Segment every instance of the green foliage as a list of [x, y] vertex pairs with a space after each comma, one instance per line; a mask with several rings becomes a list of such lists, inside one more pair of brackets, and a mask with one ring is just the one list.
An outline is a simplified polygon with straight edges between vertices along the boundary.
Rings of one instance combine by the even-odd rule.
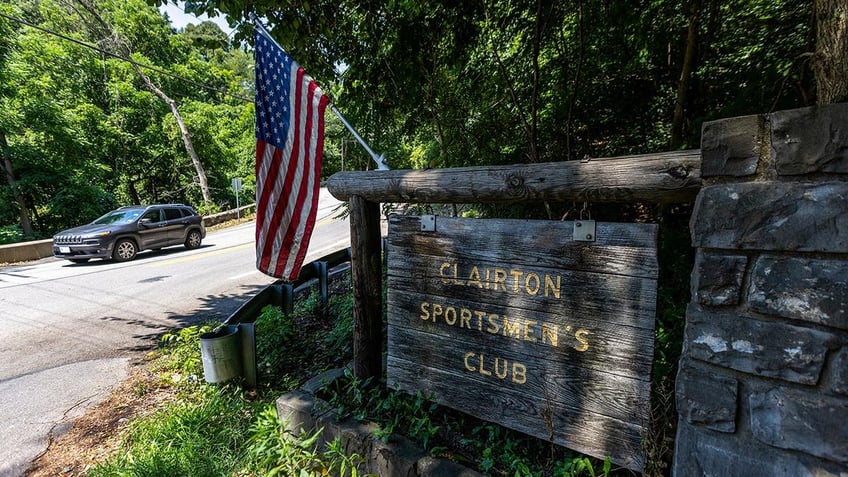
[[89, 473], [93, 476], [148, 475], [153, 476], [197, 476], [230, 475], [233, 469], [238, 468], [239, 456], [238, 450], [243, 446], [242, 440], [247, 431], [253, 411], [252, 405], [242, 393], [232, 389], [203, 386], [195, 390], [190, 399], [183, 399], [148, 417], [132, 422], [125, 438], [127, 448], [105, 463], [97, 466]]
[[0, 245], [15, 243], [37, 239], [34, 237], [28, 237], [23, 234], [23, 232], [18, 225], [8, 225], [0, 227]]
[[348, 368], [345, 368], [345, 381], [328, 396], [331, 408], [335, 410], [338, 419], [353, 417], [362, 420], [373, 420], [380, 423], [381, 427], [376, 436], [385, 441], [394, 433], [398, 433], [402, 429], [404, 435], [420, 442], [424, 449], [429, 449], [432, 439], [438, 432], [439, 426], [434, 423], [432, 415], [439, 407], [434, 403], [428, 402], [420, 392], [413, 396], [386, 390], [384, 386], [373, 386], [370, 380], [362, 381], [357, 379]]
[[[293, 389], [299, 383], [331, 367], [340, 367], [352, 360], [352, 296], [348, 293], [337, 296], [331, 296], [327, 308], [322, 310], [320, 296], [315, 289], [310, 289], [306, 294], [296, 298], [292, 315], [285, 315], [278, 306], [265, 306], [256, 322], [257, 361], [260, 381], [281, 389]], [[349, 283], [341, 282], [338, 286], [349, 290]], [[304, 339], [304, 335], [310, 335], [310, 339]]]
[[200, 353], [200, 336], [205, 333], [213, 331], [214, 326], [211, 322], [207, 324], [190, 326], [166, 333], [162, 336], [161, 340], [164, 351], [163, 355], [155, 362], [153, 369], [161, 374], [163, 382], [176, 387], [193, 389], [197, 384], [202, 373], [202, 365]]
[[287, 343], [294, 330], [291, 317], [284, 314], [279, 307], [269, 305], [264, 307], [255, 323], [257, 367], [266, 379], [273, 376], [280, 363], [289, 358], [289, 350]]
[[596, 469], [591, 460], [585, 457], [576, 457], [574, 458], [561, 461], [555, 468], [554, 474], [558, 476], [568, 477], [587, 476], [595, 477], [598, 476], [606, 476], [610, 475], [611, 469], [611, 463], [609, 459], [604, 460], [600, 472]]
[[[483, 2], [408, 1], [365, 3], [346, 0], [278, 1], [210, 0], [187, 3], [189, 11], [225, 15], [237, 29], [232, 40], [250, 43], [252, 13], [267, 20], [276, 39], [314, 76], [376, 152], [385, 152], [392, 168], [448, 167], [565, 160], [667, 150], [676, 100], [683, 101], [682, 147], [697, 148], [702, 121], [812, 104], [815, 98], [809, 59], [814, 45], [810, 2], [802, 0], [747, 0], [735, 3], [705, 0], [696, 14], [695, 60], [685, 97], [677, 97], [690, 16], [689, 2], [656, 1], [635, 3], [628, 1], [539, 2], [490, 0]], [[7, 136], [16, 185], [0, 184], [0, 226], [18, 222], [12, 191], [20, 191], [40, 236], [48, 236], [67, 223], [78, 223], [109, 201], [120, 204], [171, 201], [201, 206], [200, 190], [169, 108], [143, 85], [132, 65], [36, 30], [11, 23], [0, 19], [0, 132]], [[146, 74], [179, 104], [209, 179], [212, 203], [202, 211], [208, 213], [235, 205], [229, 179], [243, 177], [246, 198], [253, 193], [253, 156], [252, 53], [227, 42], [227, 36], [209, 21], [174, 32], [156, 10], [141, 0], [96, 2], [97, 11], [132, 46], [137, 61], [157, 67]], [[37, 0], [4, 6], [4, 11], [89, 43], [111, 45], [89, 19], [57, 0]], [[370, 158], [332, 114], [327, 115], [323, 180], [336, 171], [374, 168]], [[56, 197], [79, 197], [79, 208], [66, 209]]]
[[354, 302], [352, 293], [330, 296], [328, 300], [328, 315], [334, 319], [334, 325], [323, 341], [329, 354], [343, 355], [352, 355], [353, 321], [353, 312]]
[[340, 477], [357, 477], [359, 473], [358, 469], [364, 463], [364, 459], [357, 454], [346, 455], [338, 438], [327, 444], [327, 449], [321, 452], [317, 451], [317, 443], [323, 430], [294, 435], [279, 421], [274, 405], [269, 405], [259, 413], [250, 430], [251, 434], [249, 445], [246, 454], [248, 465], [247, 470], [263, 476], [303, 476], [336, 475]]
[[494, 424], [481, 421], [442, 407], [429, 400], [420, 392], [413, 395], [388, 389], [384, 382], [376, 383], [358, 379], [346, 368], [344, 378], [333, 383], [322, 395], [339, 420], [350, 418], [375, 422], [381, 426], [374, 436], [385, 441], [393, 434], [402, 434], [435, 455], [445, 455], [467, 466], [474, 466], [485, 475], [498, 476], [603, 476], [614, 475], [610, 461], [601, 462]]

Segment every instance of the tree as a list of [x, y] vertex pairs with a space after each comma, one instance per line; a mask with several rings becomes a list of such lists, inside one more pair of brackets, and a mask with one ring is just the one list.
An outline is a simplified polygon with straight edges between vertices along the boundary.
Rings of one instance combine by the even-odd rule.
[[699, 0], [693, 0], [689, 7], [690, 11], [688, 19], [688, 24], [685, 47], [685, 53], [676, 96], [674, 112], [671, 129], [671, 139], [670, 144], [672, 149], [677, 147], [682, 143], [684, 110], [689, 87], [689, 83], [694, 69], [695, 53], [698, 41], [699, 17], [701, 13], [701, 4]]
[[[150, 79], [136, 62], [131, 62], [137, 75], [141, 78], [146, 88], [158, 96], [163, 102], [167, 104], [173, 116], [179, 127], [182, 139], [186, 150], [196, 171], [206, 210], [210, 210], [210, 199], [209, 188], [206, 173], [194, 147], [189, 131], [181, 115], [176, 101], [170, 97]], [[77, 0], [88, 14], [82, 19], [93, 20], [92, 31], [100, 34], [100, 42], [111, 39], [111, 47], [121, 56], [128, 58], [133, 57], [133, 50], [126, 41], [112, 26], [107, 23], [88, 0]]]
[[[6, 121], [0, 119], [0, 160], [0, 167], [3, 171], [4, 179], [7, 184], [11, 195], [18, 208], [19, 222], [24, 235], [31, 236], [33, 232], [25, 199], [18, 186], [12, 162], [11, 154], [6, 135], [6, 131], [9, 126]], [[13, 30], [7, 20], [0, 18], [0, 99], [12, 94], [13, 89], [9, 87], [9, 82], [6, 64], [11, 47], [11, 38], [13, 38]], [[10, 115], [5, 115], [8, 121]], [[4, 101], [0, 101], [1, 108]]]
[[818, 104], [828, 104], [848, 100], [848, 4], [843, 0], [815, 0], [814, 4], [816, 31], [816, 50], [814, 55], [813, 66], [816, 78]]
[[[710, 118], [754, 113], [809, 103], [809, 65], [800, 60], [811, 44], [810, 5], [806, 0], [692, 0], [683, 9], [677, 1], [582, 0], [575, 2], [553, 2], [545, 0], [488, 0], [483, 3], [435, 1], [370, 2], [318, 0], [301, 9], [302, 2], [261, 0], [200, 0], [186, 3], [195, 13], [224, 14], [239, 28], [236, 38], [250, 40], [250, 14], [267, 19], [273, 35], [318, 79], [337, 78], [342, 85], [338, 99], [367, 136], [411, 157], [399, 159], [407, 164], [438, 156], [444, 165], [550, 160], [635, 152], [697, 145], [701, 122]], [[333, 66], [340, 64], [348, 67], [341, 75]]]

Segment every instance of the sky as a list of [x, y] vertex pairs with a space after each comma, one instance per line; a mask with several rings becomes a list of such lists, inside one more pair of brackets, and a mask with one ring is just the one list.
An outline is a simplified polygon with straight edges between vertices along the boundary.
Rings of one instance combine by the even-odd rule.
[[232, 30], [228, 25], [226, 21], [222, 15], [212, 18], [202, 15], [199, 17], [184, 12], [182, 1], [177, 2], [180, 6], [174, 5], [171, 1], [160, 7], [160, 11], [168, 14], [173, 27], [178, 29], [183, 28], [189, 23], [198, 24], [206, 20], [210, 20], [216, 23], [223, 31], [229, 35]]

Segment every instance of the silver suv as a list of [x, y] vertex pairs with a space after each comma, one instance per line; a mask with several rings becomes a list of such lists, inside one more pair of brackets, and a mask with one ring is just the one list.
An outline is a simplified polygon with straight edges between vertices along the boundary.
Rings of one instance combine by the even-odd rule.
[[206, 233], [201, 216], [191, 207], [180, 204], [161, 204], [145, 206], [128, 206], [117, 209], [106, 214], [89, 224], [63, 231], [53, 236], [53, 256], [77, 263], [83, 263], [93, 258], [112, 259], [120, 262], [133, 260], [141, 250], [157, 250], [168, 246], [183, 245], [188, 249], [199, 248]]

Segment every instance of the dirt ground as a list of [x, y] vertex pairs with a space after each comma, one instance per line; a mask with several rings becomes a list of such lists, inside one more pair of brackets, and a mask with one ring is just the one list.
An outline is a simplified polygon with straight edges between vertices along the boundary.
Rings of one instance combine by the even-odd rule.
[[70, 430], [61, 435], [50, 435], [47, 449], [34, 460], [24, 476], [57, 477], [86, 476], [89, 469], [96, 463], [104, 460], [117, 451], [121, 434], [131, 419], [148, 414], [173, 398], [170, 388], [161, 386], [159, 378], [148, 369], [148, 358], [143, 357], [131, 362], [128, 378], [114, 389], [109, 398], [97, 406], [89, 410], [74, 422]]

